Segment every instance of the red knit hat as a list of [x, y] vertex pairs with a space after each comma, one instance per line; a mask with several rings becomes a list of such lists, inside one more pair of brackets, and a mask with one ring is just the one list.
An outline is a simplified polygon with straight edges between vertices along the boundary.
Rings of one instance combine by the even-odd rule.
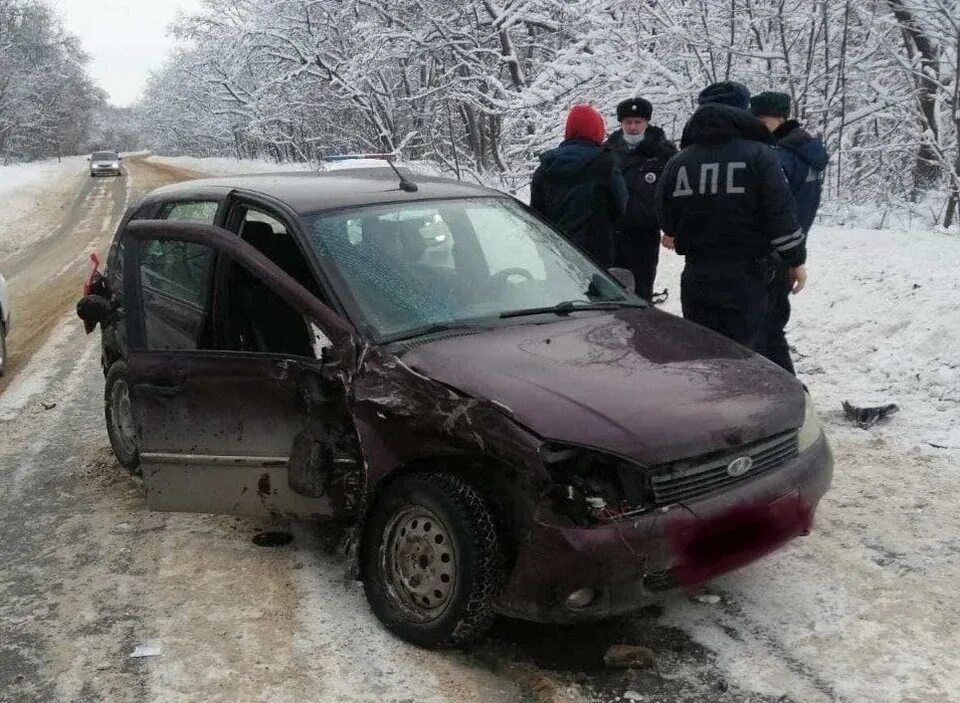
[[603, 116], [592, 105], [580, 104], [574, 106], [569, 112], [566, 123], [565, 139], [584, 139], [599, 145], [604, 142], [606, 134]]

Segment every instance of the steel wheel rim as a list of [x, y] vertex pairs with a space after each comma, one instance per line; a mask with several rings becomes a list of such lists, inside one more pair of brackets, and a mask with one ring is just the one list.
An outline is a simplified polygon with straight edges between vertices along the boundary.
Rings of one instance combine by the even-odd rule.
[[111, 391], [111, 419], [114, 429], [114, 434], [120, 447], [127, 456], [133, 455], [136, 451], [135, 431], [128, 386], [125, 380], [118, 380], [113, 385]]
[[448, 528], [431, 510], [418, 504], [399, 511], [384, 528], [382, 556], [380, 567], [382, 579], [391, 602], [409, 618], [418, 622], [430, 622], [440, 617], [449, 606], [456, 588], [458, 571], [458, 554]]

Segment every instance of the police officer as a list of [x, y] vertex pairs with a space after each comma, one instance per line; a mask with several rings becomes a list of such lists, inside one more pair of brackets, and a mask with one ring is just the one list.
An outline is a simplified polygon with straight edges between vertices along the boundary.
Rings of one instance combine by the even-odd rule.
[[606, 134], [602, 115], [590, 105], [575, 105], [566, 120], [565, 140], [556, 148], [544, 153], [531, 181], [531, 208], [557, 227], [568, 239], [586, 252], [602, 267], [609, 268], [614, 264], [614, 225], [624, 213], [627, 201], [626, 186], [610, 152], [602, 147]]
[[656, 185], [666, 163], [677, 151], [662, 129], [650, 124], [653, 108], [649, 101], [640, 96], [620, 103], [617, 108], [617, 118], [621, 127], [608, 138], [606, 144], [616, 159], [625, 180], [629, 197], [626, 213], [617, 224], [615, 241], [616, 265], [633, 271], [636, 282], [635, 293], [648, 300], [652, 300], [660, 247], [660, 230], [655, 211], [655, 199]]
[[[763, 92], [751, 98], [751, 110], [772, 134], [777, 146], [776, 150], [797, 206], [799, 224], [804, 234], [804, 243], [801, 247], [801, 262], [805, 262], [806, 256], [805, 240], [814, 221], [821, 199], [823, 181], [829, 156], [821, 140], [812, 136], [795, 120], [788, 120], [791, 108], [790, 95], [780, 92]], [[791, 373], [795, 373], [784, 330], [791, 314], [790, 295], [799, 293], [806, 283], [806, 272], [804, 267], [795, 268], [792, 274], [788, 265], [781, 262], [776, 268], [770, 291], [769, 308], [759, 349], [769, 359]]]
[[707, 87], [697, 99], [700, 105], [684, 129], [683, 150], [666, 165], [657, 192], [658, 219], [665, 233], [664, 244], [672, 247], [686, 259], [681, 281], [681, 300], [684, 317], [721, 333], [750, 348], [757, 348], [766, 311], [770, 273], [770, 255], [774, 250], [791, 268], [802, 265], [803, 233], [797, 222], [796, 208], [766, 128], [748, 111], [750, 96], [747, 87], [735, 82], [720, 82]]

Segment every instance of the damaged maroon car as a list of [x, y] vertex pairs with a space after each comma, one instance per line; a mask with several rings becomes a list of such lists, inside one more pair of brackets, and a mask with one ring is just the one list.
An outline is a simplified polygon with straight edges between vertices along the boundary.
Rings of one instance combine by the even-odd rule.
[[432, 177], [398, 184], [389, 169], [240, 177], [189, 182], [160, 189], [129, 211], [120, 226], [105, 271], [77, 308], [89, 328], [101, 323], [107, 428], [117, 459], [141, 476], [152, 509], [338, 521], [351, 528], [369, 603], [388, 629], [424, 646], [458, 646], [482, 636], [495, 612], [549, 623], [604, 618], [633, 611], [667, 588], [694, 586], [755, 559], [809, 531], [816, 506], [831, 484], [832, 458], [809, 398], [799, 383], [771, 363], [714, 333], [648, 306], [516, 200], [485, 188]]

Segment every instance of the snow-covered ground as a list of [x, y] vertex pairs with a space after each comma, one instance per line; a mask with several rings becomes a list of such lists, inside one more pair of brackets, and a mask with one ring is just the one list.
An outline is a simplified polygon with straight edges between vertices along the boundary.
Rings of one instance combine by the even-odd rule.
[[279, 164], [264, 160], [239, 160], [232, 158], [200, 158], [185, 156], [172, 157], [168, 156], [153, 155], [146, 158], [148, 162], [161, 164], [205, 175], [239, 175], [255, 173], [273, 173], [283, 171], [306, 171], [315, 170], [308, 164]]
[[[725, 602], [715, 610], [686, 604], [668, 605], [664, 623], [676, 625], [717, 654], [717, 664], [732, 684], [769, 695], [790, 694], [791, 700], [910, 701], [955, 700], [960, 684], [954, 653], [960, 648], [960, 611], [954, 594], [960, 571], [955, 544], [960, 527], [954, 496], [960, 471], [960, 282], [955, 271], [960, 258], [960, 238], [934, 232], [815, 227], [810, 236], [807, 289], [793, 299], [793, 316], [788, 333], [801, 379], [809, 386], [834, 449], [836, 464], [833, 487], [821, 505], [814, 534], [771, 558], [713, 583]], [[865, 431], [843, 419], [842, 400], [863, 404], [898, 403], [901, 413]], [[670, 287], [669, 311], [679, 313], [679, 276], [683, 258], [664, 251], [657, 288]]]
[[[788, 333], [799, 374], [814, 394], [822, 415], [839, 419], [843, 399], [860, 405], [898, 403], [902, 412], [891, 421], [871, 429], [869, 434], [892, 441], [906, 451], [946, 447], [960, 450], [960, 278], [955, 269], [960, 260], [960, 237], [928, 231], [879, 230], [815, 226], [809, 239], [808, 288], [793, 298], [793, 313]], [[666, 308], [680, 315], [679, 282], [682, 258], [664, 249], [657, 288], [670, 287], [672, 297]]]
[[[0, 267], [5, 258], [42, 239], [50, 232], [45, 222], [37, 227], [30, 220], [30, 215], [46, 206], [50, 191], [63, 184], [70, 184], [75, 177], [82, 175], [87, 167], [86, 157], [72, 155], [61, 160], [53, 159], [23, 164], [0, 166], [0, 207], [5, 225], [0, 228]], [[52, 197], [50, 204], [59, 209], [63, 204]]]
[[[269, 160], [251, 159], [238, 160], [233, 158], [201, 158], [181, 156], [175, 157], [154, 155], [149, 157], [148, 161], [202, 174], [214, 176], [225, 175], [239, 175], [259, 173], [294, 172], [321, 172], [363, 168], [390, 168], [384, 160], [360, 158], [326, 162], [320, 165], [304, 163], [290, 163], [278, 164]], [[397, 165], [412, 172], [427, 175], [438, 175], [437, 169], [428, 162], [398, 162]]]

